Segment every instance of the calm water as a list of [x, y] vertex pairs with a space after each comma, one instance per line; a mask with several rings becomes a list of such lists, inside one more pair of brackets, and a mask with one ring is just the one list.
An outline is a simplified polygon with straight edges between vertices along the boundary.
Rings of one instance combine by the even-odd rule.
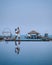
[[15, 42], [7, 42], [4, 41], [0, 42], [0, 65], [52, 65], [52, 42], [20, 42], [20, 46], [19, 44], [17, 45], [15, 45]]

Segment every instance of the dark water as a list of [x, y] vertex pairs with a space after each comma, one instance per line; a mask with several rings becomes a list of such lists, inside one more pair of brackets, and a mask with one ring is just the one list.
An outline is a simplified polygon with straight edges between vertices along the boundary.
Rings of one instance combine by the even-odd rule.
[[0, 42], [0, 65], [52, 65], [52, 42], [21, 42], [19, 46], [19, 44], [17, 45], [15, 45], [15, 42], [7, 42], [4, 41]]

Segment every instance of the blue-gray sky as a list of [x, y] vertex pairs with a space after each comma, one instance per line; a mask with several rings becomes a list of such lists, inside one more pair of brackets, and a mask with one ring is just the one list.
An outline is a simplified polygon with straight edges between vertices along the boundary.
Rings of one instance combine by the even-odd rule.
[[35, 30], [41, 33], [49, 32], [47, 33], [52, 34], [52, 0], [0, 0], [0, 33], [4, 30], [2, 29], [9, 28], [10, 28], [13, 34], [14, 34], [14, 29], [19, 26], [21, 31], [21, 34], [24, 34], [32, 30]]

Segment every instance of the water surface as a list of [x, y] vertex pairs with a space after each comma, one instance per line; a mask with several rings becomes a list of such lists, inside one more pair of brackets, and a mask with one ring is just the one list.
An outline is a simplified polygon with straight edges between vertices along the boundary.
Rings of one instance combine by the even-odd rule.
[[[52, 42], [20, 42], [20, 46], [19, 44], [17, 45], [15, 45], [15, 42], [7, 42], [4, 41], [0, 42], [0, 65], [52, 65]], [[18, 51], [16, 53], [16, 47]]]

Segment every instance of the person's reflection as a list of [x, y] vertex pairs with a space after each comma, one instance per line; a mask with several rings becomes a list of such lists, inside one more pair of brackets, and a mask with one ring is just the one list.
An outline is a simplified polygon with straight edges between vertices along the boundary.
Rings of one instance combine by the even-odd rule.
[[15, 53], [19, 54], [20, 50], [20, 48], [17, 44], [17, 47], [15, 49]]
[[20, 46], [20, 40], [17, 41], [15, 41], [16, 48], [15, 49], [15, 53], [19, 54], [20, 50], [19, 44]]
[[17, 41], [15, 39], [15, 44], [17, 47]]
[[19, 38], [18, 43], [20, 46], [20, 40]]
[[16, 45], [20, 45], [20, 40], [17, 41], [19, 42], [15, 41], [15, 45], [18, 46]]

